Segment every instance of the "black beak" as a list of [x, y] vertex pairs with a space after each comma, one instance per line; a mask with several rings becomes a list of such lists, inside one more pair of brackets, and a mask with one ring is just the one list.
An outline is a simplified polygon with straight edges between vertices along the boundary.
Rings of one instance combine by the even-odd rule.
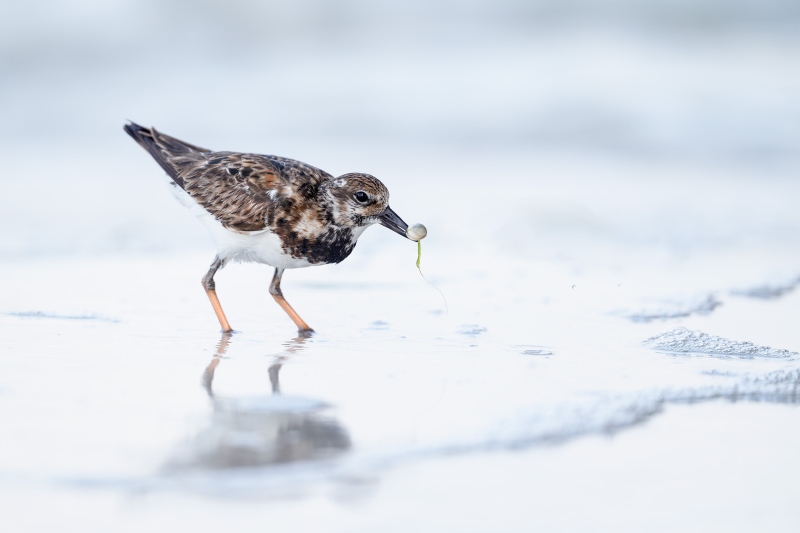
[[390, 207], [387, 207], [385, 211], [378, 217], [380, 224], [407, 238], [406, 233], [408, 226]]

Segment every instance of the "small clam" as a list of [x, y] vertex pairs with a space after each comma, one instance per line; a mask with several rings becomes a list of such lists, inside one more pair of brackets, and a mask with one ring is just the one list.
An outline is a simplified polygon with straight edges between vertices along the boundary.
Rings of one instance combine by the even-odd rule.
[[406, 235], [410, 240], [415, 241], [419, 241], [426, 237], [427, 233], [426, 227], [422, 224], [417, 223], [412, 225], [408, 227], [406, 231]]

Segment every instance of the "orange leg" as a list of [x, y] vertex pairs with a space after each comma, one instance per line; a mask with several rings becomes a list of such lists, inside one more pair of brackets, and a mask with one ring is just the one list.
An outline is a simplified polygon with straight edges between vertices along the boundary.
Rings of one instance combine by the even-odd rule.
[[202, 284], [220, 323], [223, 332], [231, 332], [232, 329], [225, 315], [215, 291], [215, 287], [214, 276], [217, 271], [224, 266], [224, 262], [217, 256], [211, 266], [209, 270], [202, 280]]
[[274, 276], [270, 285], [270, 293], [277, 302], [295, 323], [301, 333], [308, 332], [313, 332], [313, 329], [304, 321], [284, 298], [280, 286], [281, 279], [284, 269], [280, 268], [276, 268]]

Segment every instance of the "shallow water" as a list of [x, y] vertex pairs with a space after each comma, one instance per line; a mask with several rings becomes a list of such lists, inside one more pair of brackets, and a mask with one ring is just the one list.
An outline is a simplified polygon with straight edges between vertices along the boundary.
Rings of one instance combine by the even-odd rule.
[[[738, 453], [750, 453], [762, 417], [788, 421], [765, 428], [776, 442], [797, 442], [795, 406], [800, 399], [800, 294], [791, 283], [799, 271], [800, 213], [783, 209], [784, 201], [798, 194], [796, 181], [776, 179], [765, 197], [760, 182], [709, 173], [675, 191], [677, 177], [638, 184], [628, 164], [604, 160], [591, 167], [615, 176], [597, 185], [578, 172], [545, 187], [541, 178], [508, 179], [503, 187], [473, 195], [481, 181], [467, 174], [458, 190], [430, 180], [425, 195], [414, 194], [419, 182], [393, 183], [393, 207], [411, 221], [424, 214], [431, 236], [424, 242], [423, 271], [446, 295], [449, 309], [415, 269], [416, 246], [378, 227], [366, 231], [353, 255], [342, 264], [287, 272], [283, 286], [286, 297], [317, 332], [303, 338], [267, 293], [272, 270], [258, 265], [229, 265], [217, 277], [218, 292], [236, 333], [223, 336], [198, 281], [214, 254], [194, 220], [175, 203], [154, 214], [168, 234], [196, 231], [200, 244], [169, 252], [18, 256], [2, 265], [0, 404], [4, 422], [0, 428], [0, 488], [8, 502], [18, 502], [8, 517], [23, 530], [47, 529], [87, 507], [95, 510], [85, 530], [124, 529], [123, 522], [155, 530], [175, 520], [187, 520], [200, 531], [224, 521], [238, 525], [264, 517], [297, 530], [319, 530], [322, 515], [342, 522], [328, 530], [403, 530], [419, 522], [413, 515], [396, 515], [402, 505], [423, 509], [431, 523], [449, 519], [451, 500], [468, 509], [487, 497], [481, 487], [507, 494], [510, 503], [492, 504], [527, 524], [553, 524], [553, 510], [532, 515], [517, 495], [529, 492], [546, 501], [548, 484], [587, 483], [599, 464], [616, 461], [615, 475], [641, 481], [641, 462], [624, 462], [631, 439], [655, 452], [693, 437], [701, 440], [662, 457], [661, 483], [704, 494], [706, 484], [686, 489], [687, 463], [706, 461], [703, 449], [721, 437], [712, 431], [701, 438], [682, 429], [689, 409], [698, 408], [697, 428], [723, 427], [739, 443], [709, 465], [721, 495], [738, 483], [758, 484], [767, 470], [778, 487], [791, 478], [795, 454], [786, 446], [742, 466]], [[771, 497], [733, 492], [737, 510], [715, 524], [783, 526], [796, 518], [797, 501], [786, 495], [776, 515], [761, 516]], [[741, 206], [761, 202], [738, 231], [722, 239], [707, 235], [711, 219], [722, 227], [740, 225]], [[609, 481], [604, 498], [625, 497], [631, 488], [625, 482]], [[605, 513], [596, 508], [579, 525], [612, 520], [614, 506]], [[722, 497], [699, 517], [706, 521], [731, 507]], [[464, 529], [481, 530], [482, 519], [465, 511]], [[605, 189], [627, 191], [624, 203], [602, 196]], [[655, 499], [645, 505], [653, 517], [664, 511]], [[763, 299], [762, 287], [786, 287], [778, 294]], [[430, 486], [448, 495], [429, 505]], [[33, 501], [53, 512], [32, 518]], [[665, 411], [676, 429], [658, 430]], [[674, 196], [681, 208], [678, 219], [668, 214]], [[447, 210], [436, 209], [441, 197], [449, 197]], [[522, 167], [535, 176], [540, 161]], [[202, 505], [203, 510], [187, 518], [186, 509]], [[724, 189], [726, 202], [712, 201]], [[485, 210], [504, 201], [505, 209]]]
[[[798, 42], [792, 4], [777, 0], [760, 12], [751, 1], [727, 5], [627, 2], [616, 19], [617, 3], [598, 4], [596, 21], [542, 1], [543, 19], [517, 2], [469, 3], [457, 17], [428, 18], [414, 2], [400, 12], [353, 0], [335, 32], [303, 9], [240, 2], [229, 12], [208, 1], [193, 7], [189, 23], [182, 4], [117, 3], [68, 13], [25, 6], [0, 19], [2, 142], [0, 229], [0, 491], [5, 531], [249, 531], [559, 531], [794, 531], [800, 514], [796, 491], [800, 377], [800, 266]], [[236, 333], [223, 336], [199, 282], [214, 254], [204, 229], [172, 199], [157, 166], [120, 131], [125, 116], [212, 148], [250, 150], [295, 157], [337, 174], [360, 170], [379, 176], [392, 191], [392, 208], [408, 222], [427, 225], [421, 268], [448, 303], [415, 269], [416, 246], [381, 228], [369, 229], [343, 264], [287, 272], [282, 285], [287, 298], [317, 332], [303, 338], [269, 295], [270, 268], [231, 264], [217, 275], [218, 293]], [[284, 22], [253, 30], [266, 15]]]
[[[710, 427], [719, 416], [740, 442], [752, 441], [756, 419], [780, 415], [789, 425], [770, 425], [772, 438], [794, 442], [797, 412], [767, 406], [800, 402], [800, 334], [792, 325], [800, 310], [800, 293], [792, 291], [771, 299], [744, 297], [730, 288], [770, 282], [759, 261], [726, 278], [712, 271], [726, 258], [692, 255], [660, 273], [657, 262], [632, 252], [611, 266], [574, 258], [528, 258], [529, 249], [502, 249], [502, 240], [483, 239], [471, 247], [455, 232], [448, 246], [426, 241], [426, 271], [448, 297], [450, 311], [445, 313], [440, 296], [416, 273], [414, 245], [372, 228], [353, 257], [340, 265], [287, 273], [284, 294], [317, 331], [307, 338], [293, 333], [293, 325], [268, 296], [269, 268], [250, 265], [230, 265], [218, 276], [218, 291], [236, 332], [231, 336], [215, 333], [218, 326], [197, 280], [209, 256], [193, 253], [15, 261], [2, 266], [7, 295], [0, 316], [4, 334], [0, 376], [1, 440], [0, 485], [11, 502], [30, 496], [54, 510], [51, 519], [67, 518], [74, 506], [100, 508], [91, 521], [99, 531], [123, 515], [149, 527], [203, 501], [193, 527], [202, 531], [240, 508], [249, 518], [276, 514], [276, 523], [302, 530], [318, 529], [317, 513], [328, 513], [355, 528], [389, 527], [398, 501], [424, 508], [434, 523], [453, 511], [447, 503], [431, 509], [421, 501], [431, 480], [467, 508], [487, 496], [452, 470], [473, 471], [481, 487], [503, 482], [503, 492], [542, 494], [547, 483], [580, 482], [595, 470], [585, 461], [618, 461], [631, 429], [655, 454], [666, 435], [657, 421], [666, 412], [685, 413], [686, 404], [758, 402], [761, 410], [741, 418], [737, 407], [705, 409], [697, 427]], [[633, 320], [619, 310], [650, 308], [678, 284], [712, 296], [717, 305], [709, 311]], [[701, 451], [687, 447], [663, 483], [684, 483], [683, 466]], [[742, 476], [753, 481], [763, 473], [749, 467], [718, 478], [721, 486]], [[780, 481], [790, 474], [776, 469], [794, 457], [780, 452], [766, 465]], [[552, 513], [532, 515], [521, 505], [516, 515], [532, 524], [551, 524]], [[32, 518], [20, 507], [11, 515], [17, 524], [49, 524], [47, 517]], [[738, 495], [737, 503], [756, 512], [766, 500]], [[567, 444], [604, 435], [622, 435], [602, 444]], [[633, 475], [637, 463], [623, 463], [615, 475]], [[613, 482], [607, 490], [622, 496], [629, 485]], [[550, 473], [535, 483], [523, 477], [542, 470]], [[585, 466], [566, 467], [576, 452]], [[783, 507], [780, 516], [793, 519], [795, 507]], [[492, 257], [492, 266], [471, 261], [475, 257]], [[698, 447], [720, 436], [712, 433], [700, 439]], [[681, 425], [684, 415], [672, 415], [670, 425]], [[706, 297], [685, 298], [687, 308]], [[413, 525], [416, 519], [408, 517], [397, 524]], [[552, 459], [564, 469], [543, 466]]]

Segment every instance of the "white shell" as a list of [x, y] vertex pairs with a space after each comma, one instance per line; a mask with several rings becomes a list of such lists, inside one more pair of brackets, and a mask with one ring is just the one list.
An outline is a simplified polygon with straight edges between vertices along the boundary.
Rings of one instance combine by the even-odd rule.
[[426, 227], [422, 224], [417, 223], [412, 225], [407, 228], [406, 232], [406, 236], [410, 239], [414, 241], [419, 241], [426, 237], [427, 233]]

